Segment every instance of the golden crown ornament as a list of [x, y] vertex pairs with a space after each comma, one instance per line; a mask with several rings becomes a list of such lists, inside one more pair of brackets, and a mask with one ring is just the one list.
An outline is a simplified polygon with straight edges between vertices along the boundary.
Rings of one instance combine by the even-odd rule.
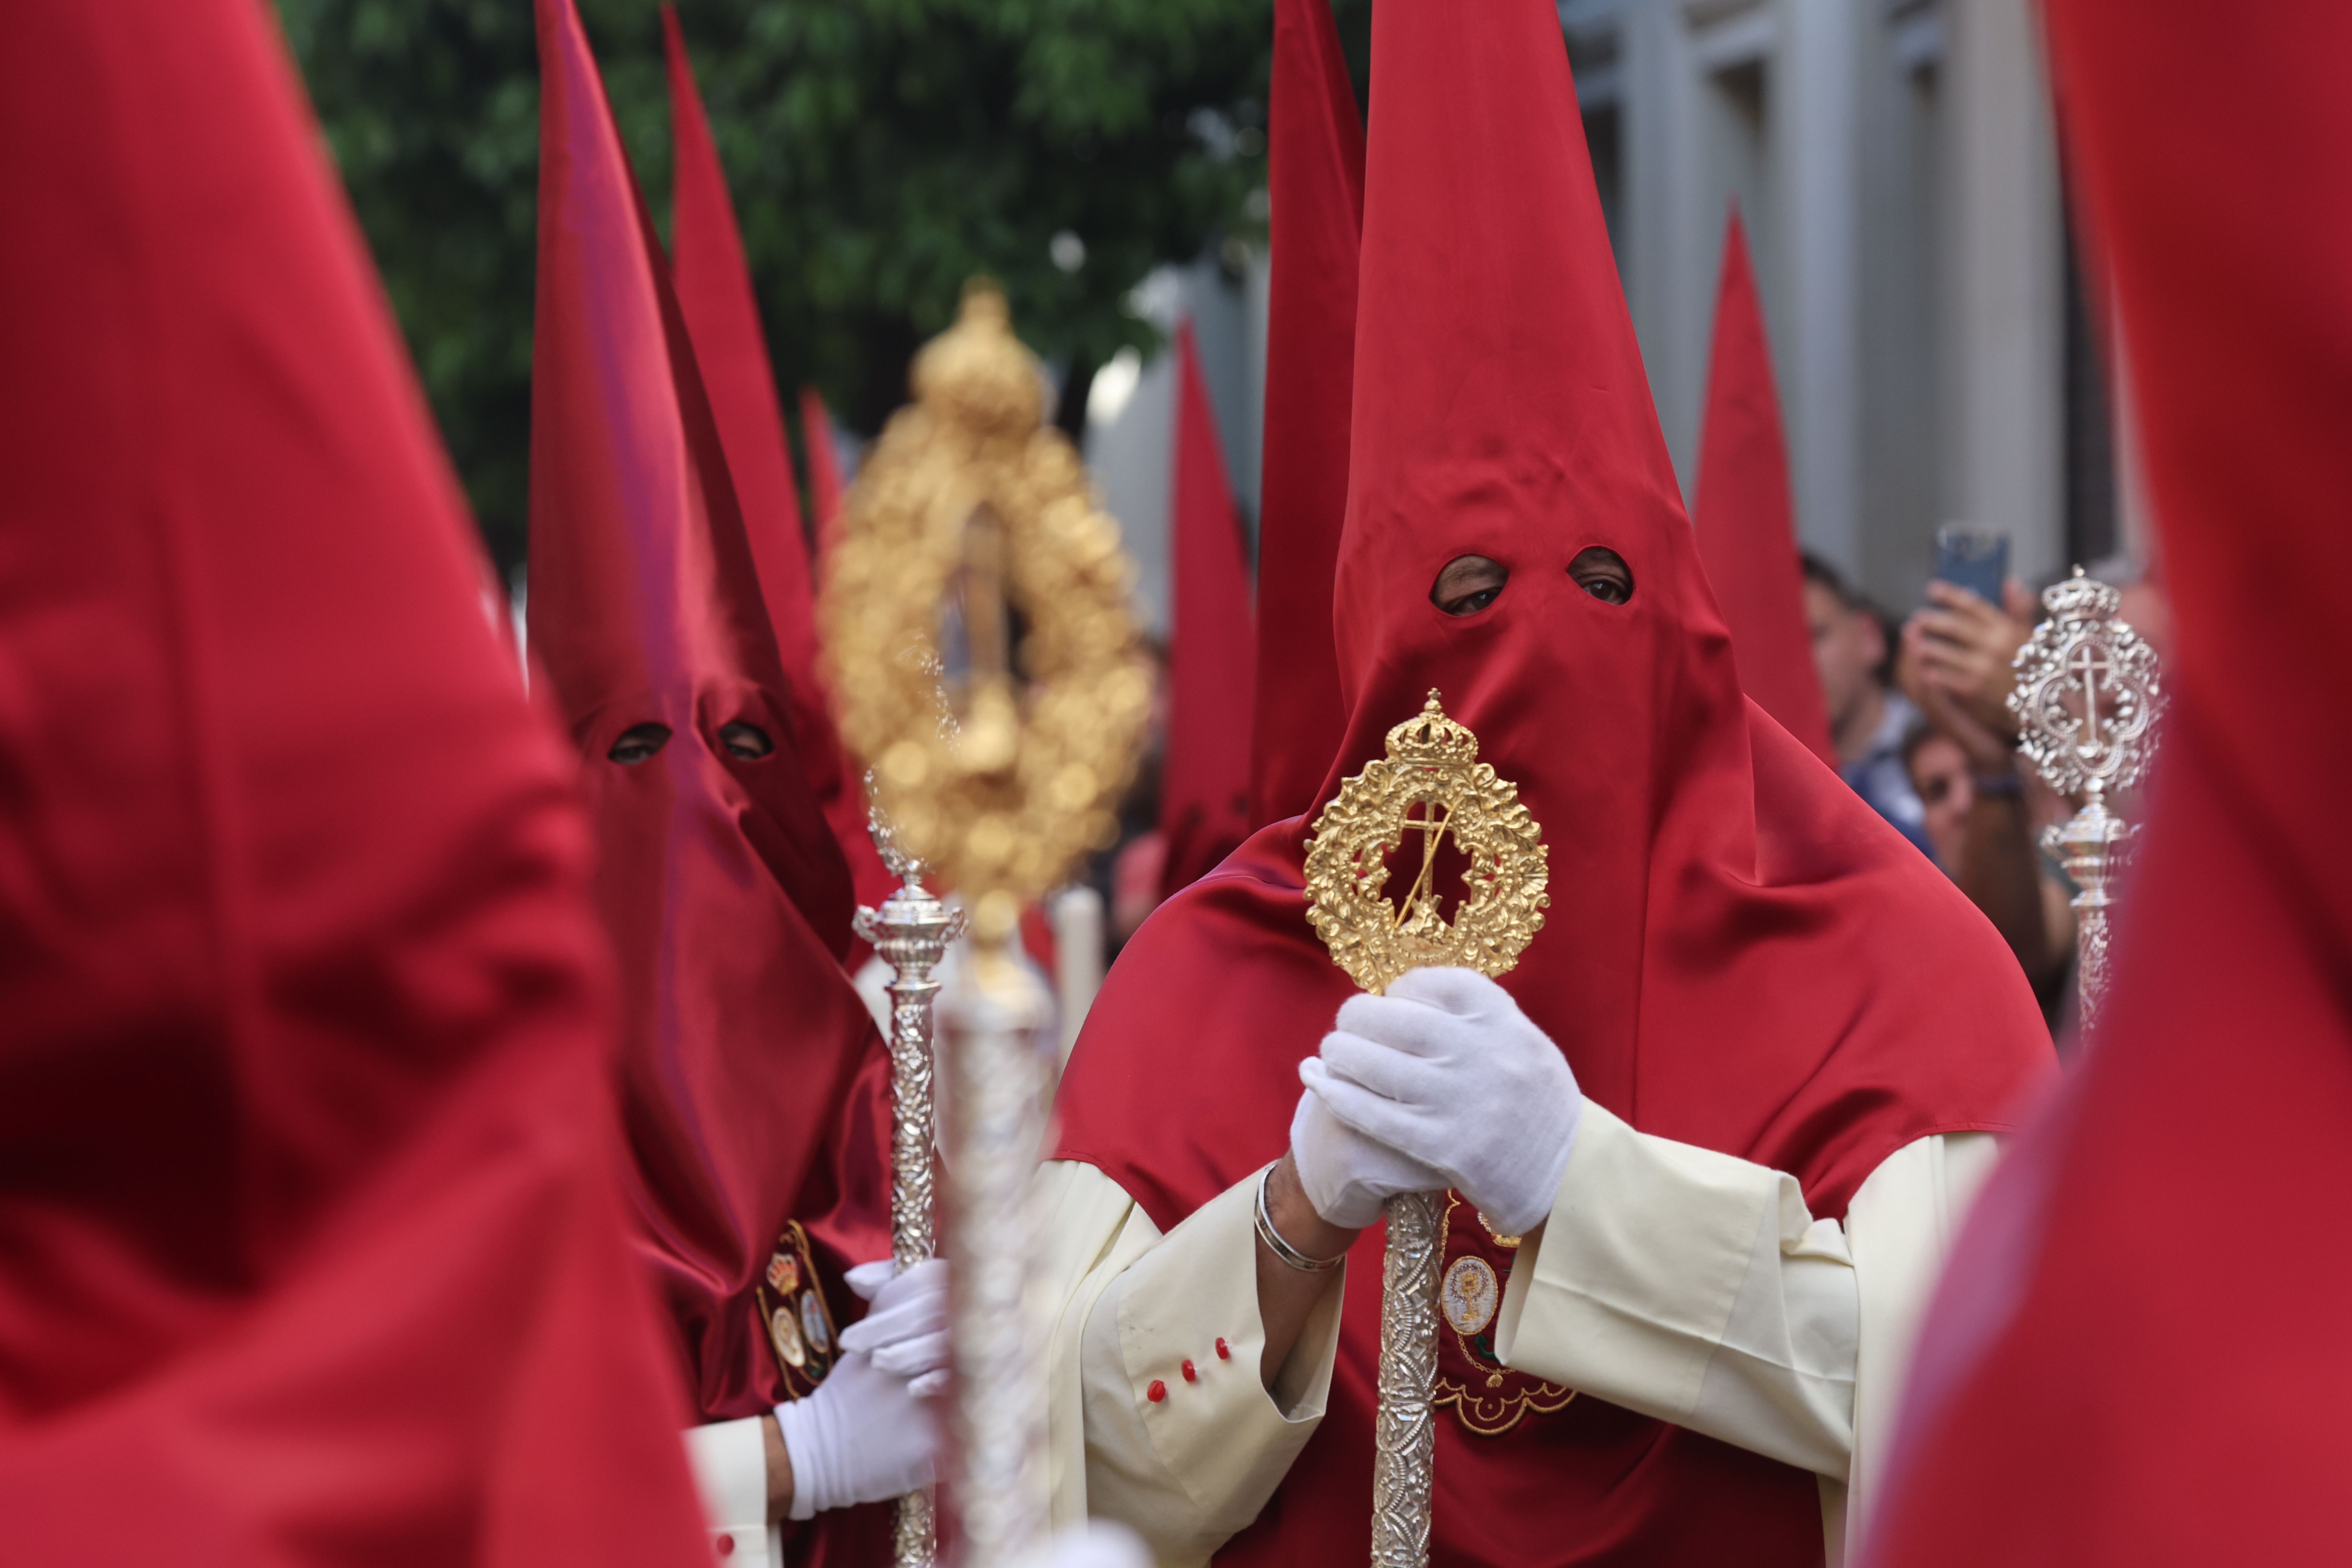
[[[1444, 712], [1439, 691], [1432, 689], [1421, 711], [1387, 732], [1384, 755], [1348, 780], [1315, 821], [1305, 866], [1309, 920], [1336, 962], [1359, 986], [1374, 994], [1417, 966], [1463, 966], [1494, 977], [1510, 969], [1544, 922], [1549, 850], [1516, 785], [1479, 760], [1475, 734]], [[1387, 1199], [1370, 1557], [1371, 1568], [1427, 1568], [1433, 1489], [1440, 1275], [1445, 1230], [1440, 1193], [1404, 1193]], [[1447, 838], [1467, 859], [1461, 900], [1450, 923], [1444, 918], [1436, 875], [1438, 847]], [[1399, 904], [1385, 897], [1389, 859], [1414, 831], [1422, 835], [1418, 873]]]
[[[1478, 760], [1477, 737], [1443, 710], [1439, 691], [1433, 689], [1421, 711], [1387, 732], [1384, 755], [1348, 780], [1316, 820], [1304, 867], [1310, 921], [1337, 963], [1360, 987], [1376, 994], [1416, 966], [1463, 966], [1494, 977], [1509, 970], [1543, 923], [1549, 856], [1538, 823], [1518, 798], [1517, 786]], [[1461, 901], [1451, 922], [1444, 918], [1434, 873], [1440, 839], [1449, 839], [1468, 859]], [[1389, 858], [1416, 830], [1423, 837], [1419, 872], [1399, 905], [1385, 897]]]

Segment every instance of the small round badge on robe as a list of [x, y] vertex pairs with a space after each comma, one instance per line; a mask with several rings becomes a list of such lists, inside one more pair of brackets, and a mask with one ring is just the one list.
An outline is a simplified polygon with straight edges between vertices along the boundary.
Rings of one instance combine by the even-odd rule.
[[1474, 1336], [1483, 1331], [1493, 1319], [1500, 1300], [1496, 1272], [1483, 1258], [1464, 1255], [1456, 1258], [1444, 1275], [1441, 1294], [1442, 1309], [1449, 1324], [1463, 1336]]
[[814, 1289], [800, 1297], [800, 1318], [802, 1330], [807, 1342], [819, 1356], [829, 1354], [833, 1346], [822, 1301]]
[[770, 1331], [779, 1357], [790, 1367], [799, 1369], [806, 1365], [807, 1354], [801, 1331], [792, 1308], [788, 1305], [780, 1305], [772, 1311], [769, 1321]]

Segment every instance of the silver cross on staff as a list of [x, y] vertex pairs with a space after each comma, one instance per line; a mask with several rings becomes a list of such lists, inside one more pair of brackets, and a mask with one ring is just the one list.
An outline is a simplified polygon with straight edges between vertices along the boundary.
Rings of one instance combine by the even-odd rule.
[[2007, 702], [2021, 724], [2020, 748], [2054, 790], [2082, 803], [2074, 816], [2044, 838], [2061, 855], [2079, 890], [2073, 902], [2077, 922], [2077, 984], [2082, 1033], [2088, 1037], [2106, 982], [2112, 855], [2131, 828], [2107, 804], [2108, 794], [2129, 788], [2142, 777], [2155, 749], [2154, 724], [2162, 702], [2158, 660], [2152, 648], [2118, 616], [2120, 595], [2076, 568], [2071, 577], [2043, 592], [2044, 618], [2015, 656], [2016, 684]]

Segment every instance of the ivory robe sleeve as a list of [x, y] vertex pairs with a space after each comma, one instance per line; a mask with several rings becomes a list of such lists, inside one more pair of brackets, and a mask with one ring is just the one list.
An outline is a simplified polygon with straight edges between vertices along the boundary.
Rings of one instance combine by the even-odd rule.
[[768, 1523], [767, 1461], [761, 1425], [764, 1415], [704, 1425], [686, 1430], [684, 1436], [689, 1463], [703, 1507], [715, 1554], [729, 1561], [730, 1568], [782, 1568], [781, 1530]]
[[1516, 1258], [1496, 1321], [1496, 1348], [1507, 1365], [1815, 1472], [1821, 1478], [1825, 1535], [1835, 1565], [1885, 1450], [1917, 1322], [1962, 1214], [1998, 1155], [1991, 1135], [1969, 1132], [1924, 1138], [1895, 1152], [1862, 1184], [1843, 1224], [1811, 1218], [1795, 1178], [1748, 1161], [1643, 1133], [1589, 1101], [1553, 1210]]
[[1039, 1210], [1049, 1215], [1054, 1320], [1050, 1354], [1053, 1520], [1058, 1529], [1091, 1515], [1113, 1519], [1139, 1531], [1160, 1565], [1202, 1563], [1257, 1515], [1322, 1417], [1337, 1349], [1343, 1281], [1334, 1280], [1268, 1392], [1258, 1374], [1265, 1337], [1256, 1302], [1254, 1205], [1258, 1172], [1213, 1199], [1165, 1236], [1116, 1183], [1090, 1164], [1054, 1161], [1039, 1172]]

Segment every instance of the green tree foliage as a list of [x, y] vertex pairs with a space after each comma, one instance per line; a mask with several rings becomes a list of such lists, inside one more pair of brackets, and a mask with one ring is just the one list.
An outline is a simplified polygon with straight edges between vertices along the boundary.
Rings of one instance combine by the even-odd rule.
[[[1125, 308], [1129, 290], [1158, 262], [1184, 260], [1249, 223], [1249, 194], [1262, 185], [1271, 0], [679, 0], [680, 16], [736, 198], [782, 383], [814, 382], [852, 426], [871, 433], [900, 398], [910, 352], [950, 321], [964, 279], [986, 272], [1005, 286], [1023, 334], [1081, 397], [1094, 368], [1122, 346], [1154, 347], [1152, 330]], [[521, 556], [527, 469], [538, 89], [530, 0], [278, 0], [285, 26], [449, 444], [495, 553], [509, 564]], [[667, 212], [670, 135], [655, 0], [579, 0], [633, 159], [657, 214]], [[1342, 20], [1360, 51], [1368, 0], [1341, 0]]]

